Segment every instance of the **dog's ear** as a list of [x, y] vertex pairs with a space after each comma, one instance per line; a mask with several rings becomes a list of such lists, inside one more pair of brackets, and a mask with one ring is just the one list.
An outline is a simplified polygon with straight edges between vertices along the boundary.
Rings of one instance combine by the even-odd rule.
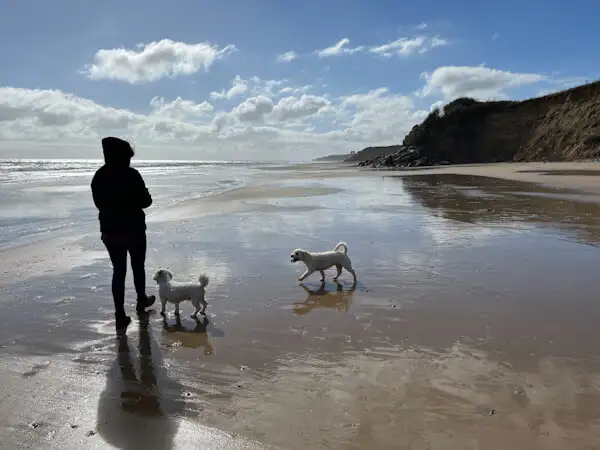
[[168, 280], [172, 279], [173, 275], [172, 274], [169, 270], [160, 268], [156, 271], [153, 278], [156, 281], [164, 280]]

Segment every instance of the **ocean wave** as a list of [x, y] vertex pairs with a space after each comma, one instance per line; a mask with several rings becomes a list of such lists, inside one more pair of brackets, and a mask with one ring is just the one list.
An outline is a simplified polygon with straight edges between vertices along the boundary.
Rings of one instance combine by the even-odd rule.
[[[75, 170], [85, 170], [96, 169], [103, 164], [103, 160], [56, 160], [10, 159], [0, 159], [0, 170], [23, 171], [52, 171]], [[171, 161], [167, 160], [134, 160], [132, 166], [137, 167], [195, 167], [218, 166], [259, 166], [267, 164], [267, 162], [253, 161], [181, 161], [175, 160]]]
[[[43, 159], [0, 159], [0, 182], [17, 182], [29, 177], [37, 179], [52, 179], [60, 177], [69, 177], [90, 176], [103, 164], [102, 160]], [[257, 161], [191, 161], [169, 160], [134, 160], [132, 166], [138, 169], [143, 173], [155, 173], [176, 172], [184, 170], [192, 171], [202, 169], [235, 167], [240, 168], [254, 168], [263, 167], [270, 163]]]

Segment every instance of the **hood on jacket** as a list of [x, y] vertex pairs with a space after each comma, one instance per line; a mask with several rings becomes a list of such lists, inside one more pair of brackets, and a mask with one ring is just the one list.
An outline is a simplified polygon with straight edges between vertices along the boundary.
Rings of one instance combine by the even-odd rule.
[[129, 142], [116, 137], [106, 137], [102, 139], [102, 145], [104, 158], [106, 165], [117, 166], [129, 166], [131, 158], [134, 156], [134, 152]]

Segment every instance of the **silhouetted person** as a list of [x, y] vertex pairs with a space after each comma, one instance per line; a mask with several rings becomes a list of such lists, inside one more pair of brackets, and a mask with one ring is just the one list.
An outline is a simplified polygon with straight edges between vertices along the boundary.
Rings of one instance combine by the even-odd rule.
[[146, 245], [146, 226], [144, 209], [152, 205], [152, 198], [139, 172], [129, 165], [134, 152], [128, 141], [113, 137], [107, 137], [101, 140], [105, 163], [94, 175], [91, 185], [94, 202], [99, 211], [101, 238], [107, 249], [113, 266], [112, 291], [115, 308], [116, 328], [118, 332], [125, 331], [131, 320], [126, 314], [124, 309], [125, 283], [127, 268], [127, 255], [129, 252], [137, 297], [137, 311], [142, 312], [154, 303], [155, 297], [146, 295], [145, 271]]

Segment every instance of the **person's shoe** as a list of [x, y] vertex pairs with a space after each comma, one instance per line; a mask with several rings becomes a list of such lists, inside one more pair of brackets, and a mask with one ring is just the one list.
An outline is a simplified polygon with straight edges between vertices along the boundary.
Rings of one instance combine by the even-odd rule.
[[147, 296], [139, 298], [138, 298], [136, 307], [136, 311], [139, 313], [145, 313], [147, 308], [153, 305], [156, 299], [155, 295], [149, 295], [151, 296]]
[[116, 331], [118, 335], [124, 334], [126, 331], [131, 322], [131, 318], [127, 316], [126, 316], [122, 318], [118, 318], [116, 321]]

